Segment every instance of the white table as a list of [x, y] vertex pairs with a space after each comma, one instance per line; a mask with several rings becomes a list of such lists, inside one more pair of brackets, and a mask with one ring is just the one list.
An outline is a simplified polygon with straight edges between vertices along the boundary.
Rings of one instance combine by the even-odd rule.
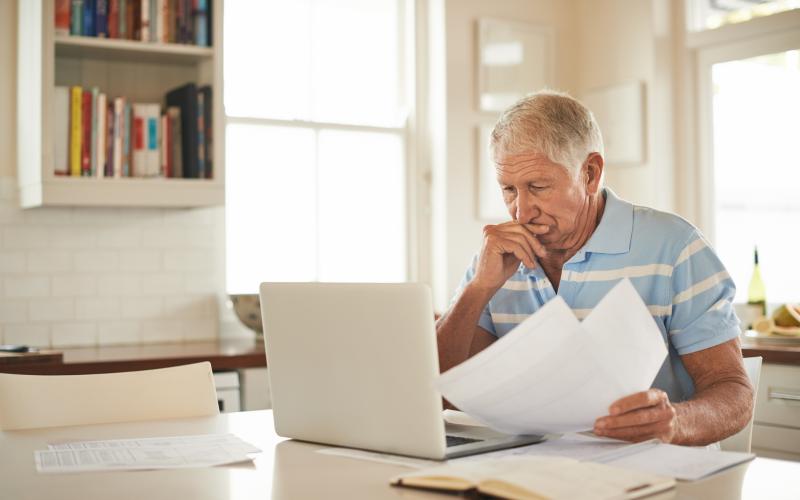
[[[323, 498], [372, 499], [395, 498], [455, 498], [433, 493], [390, 487], [387, 483], [391, 476], [411, 469], [400, 466], [321, 454], [314, 451], [325, 446], [285, 440], [275, 435], [270, 410], [226, 414], [208, 418], [55, 428], [0, 433], [0, 500], [45, 499], [81, 500], [104, 499], [122, 500], [199, 499], [300, 499]], [[39, 474], [35, 470], [33, 451], [62, 440], [86, 440], [161, 436], [231, 432], [264, 450], [252, 464], [207, 468], [125, 472], [109, 472], [49, 475]], [[738, 466], [703, 480], [690, 483], [681, 482], [677, 489], [652, 498], [745, 499], [800, 498], [800, 463], [758, 458], [752, 462]]]

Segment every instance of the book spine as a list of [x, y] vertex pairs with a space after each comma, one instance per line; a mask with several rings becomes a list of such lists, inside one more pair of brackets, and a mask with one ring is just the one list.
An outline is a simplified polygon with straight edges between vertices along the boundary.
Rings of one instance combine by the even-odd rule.
[[71, 105], [70, 112], [71, 116], [70, 137], [70, 176], [80, 176], [81, 172], [82, 132], [83, 134], [82, 117], [82, 98], [83, 92], [81, 87], [74, 85], [71, 89]]
[[96, 0], [96, 11], [95, 26], [96, 36], [106, 38], [108, 37], [108, 0]]
[[135, 103], [132, 108], [133, 120], [133, 134], [132, 139], [133, 145], [131, 168], [132, 166], [132, 176], [137, 177], [143, 177], [143, 164], [145, 148], [144, 133], [144, 118], [141, 112], [141, 106]]
[[206, 0], [194, 0], [195, 7], [194, 14], [194, 43], [199, 46], [208, 46], [207, 29], [207, 7]]
[[108, 0], [108, 21], [107, 19], [108, 34], [109, 38], [116, 39], [120, 38], [119, 31], [120, 0]]
[[168, 119], [166, 114], [160, 116], [160, 125], [161, 131], [159, 157], [161, 174], [167, 178], [171, 177], [168, 159], [168, 142], [169, 138]]
[[54, 96], [55, 120], [54, 134], [55, 138], [54, 144], [55, 146], [54, 155], [54, 174], [61, 176], [69, 174], [70, 129], [70, 90], [68, 87], [56, 86]]
[[158, 42], [159, 18], [158, 0], [149, 0], [150, 18], [150, 42]]
[[158, 26], [159, 32], [159, 42], [164, 43], [169, 43], [170, 19], [169, 3], [168, 0], [159, 0], [159, 22]]
[[103, 93], [98, 94], [97, 107], [97, 115], [96, 156], [96, 168], [94, 172], [94, 175], [99, 178], [105, 177], [106, 140], [106, 120], [107, 116], [105, 110], [107, 106], [107, 95]]
[[204, 96], [204, 142], [205, 148], [204, 152], [205, 166], [205, 178], [209, 179], [213, 178], [213, 100], [212, 86], [203, 86], [200, 91]]
[[159, 135], [160, 113], [157, 105], [148, 105], [146, 130], [147, 140], [147, 174], [150, 176], [158, 176], [160, 172]]
[[71, 0], [56, 0], [55, 7], [55, 34], [61, 36], [66, 36], [70, 34], [71, 27], [70, 10], [70, 6]]
[[91, 141], [92, 127], [91, 123], [92, 105], [92, 92], [84, 89], [82, 97], [82, 120], [83, 132], [81, 146], [81, 176], [89, 175], [91, 167], [91, 161], [90, 157], [91, 151]]
[[123, 124], [123, 144], [122, 146], [123, 150], [122, 159], [123, 163], [122, 170], [122, 175], [125, 177], [131, 177], [131, 172], [130, 168], [131, 162], [131, 136], [132, 132], [131, 127], [131, 104], [125, 101]]
[[70, 25], [70, 35], [74, 35], [79, 36], [83, 34], [83, 0], [71, 0]]
[[91, 89], [92, 93], [91, 127], [90, 148], [90, 166], [88, 175], [92, 175], [96, 174], [98, 166], [97, 159], [97, 133], [98, 127], [97, 118], [99, 106], [99, 90], [96, 86]]
[[205, 178], [205, 109], [204, 96], [203, 92], [198, 92], [197, 95], [197, 178]]
[[181, 111], [179, 107], [168, 107], [168, 113], [170, 117], [172, 140], [171, 144], [172, 166], [172, 171], [173, 177], [180, 178], [184, 177], [183, 170], [182, 138], [181, 127]]
[[127, 0], [118, 0], [118, 38], [123, 39], [129, 38], [127, 22], [128, 7]]
[[114, 177], [118, 178], [122, 176], [123, 168], [123, 163], [122, 159], [123, 155], [123, 137], [124, 125], [123, 127], [124, 117], [125, 102], [124, 98], [118, 97], [114, 101], [114, 136], [113, 159], [113, 167]]
[[96, 36], [96, 31], [95, 23], [96, 15], [96, 0], [83, 0], [83, 27], [82, 36]]
[[106, 151], [104, 168], [106, 177], [114, 177], [113, 165], [114, 133], [114, 128], [115, 124], [114, 117], [114, 110], [113, 101], [110, 101], [106, 107], [106, 128], [105, 132], [106, 138]]
[[150, 13], [149, 2], [152, 0], [140, 0], [139, 4], [140, 6], [140, 41], [150, 41]]
[[135, 40], [140, 40], [140, 13], [139, 8], [140, 4], [139, 0], [127, 0], [126, 27], [128, 39]]

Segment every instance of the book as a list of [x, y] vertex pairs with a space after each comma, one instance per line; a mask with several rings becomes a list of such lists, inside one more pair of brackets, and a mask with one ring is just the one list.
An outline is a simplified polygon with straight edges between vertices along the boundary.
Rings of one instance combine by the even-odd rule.
[[95, 36], [108, 38], [108, 0], [95, 0], [95, 8], [96, 12], [95, 21]]
[[119, 38], [119, 31], [120, 25], [119, 21], [120, 5], [120, 0], [108, 0], [108, 17], [107, 21], [108, 35], [109, 38], [115, 39]]
[[676, 482], [673, 478], [601, 464], [578, 461], [567, 457], [519, 456], [492, 459], [458, 462], [402, 474], [391, 479], [390, 485], [463, 493], [474, 492], [508, 499], [632, 499], [646, 496], [673, 488]]
[[105, 177], [106, 143], [106, 118], [107, 96], [103, 92], [98, 95], [96, 119], [96, 158], [94, 176], [100, 178]]
[[105, 106], [106, 121], [105, 138], [105, 154], [104, 173], [106, 177], [114, 177], [113, 165], [114, 127], [115, 126], [114, 119], [114, 111], [113, 100]]
[[170, 90], [166, 95], [166, 103], [168, 107], [176, 107], [180, 108], [181, 141], [180, 146], [182, 158], [182, 172], [184, 178], [199, 178], [198, 159], [198, 107], [197, 86], [193, 83], [188, 83], [180, 87]]
[[208, 46], [208, 27], [207, 4], [206, 0], [194, 0], [194, 43], [199, 46]]
[[160, 148], [160, 157], [161, 171], [164, 177], [172, 177], [171, 172], [172, 167], [171, 163], [170, 150], [171, 133], [170, 130], [169, 117], [165, 112], [160, 118], [161, 127]]
[[93, 108], [92, 101], [92, 91], [87, 89], [83, 90], [82, 101], [82, 123], [81, 152], [81, 170], [80, 175], [87, 176], [91, 173], [91, 157], [92, 117]]
[[83, 91], [80, 86], [73, 86], [70, 90], [71, 94], [70, 107], [70, 167], [69, 171], [71, 176], [80, 176], [81, 170], [82, 132], [83, 134], [82, 117], [82, 101]]
[[84, 4], [83, 0], [72, 0], [71, 4], [70, 21], [70, 35], [74, 35], [78, 36], [83, 34], [83, 25], [84, 17], [83, 8]]
[[91, 115], [92, 125], [92, 130], [90, 140], [90, 162], [89, 175], [96, 175], [98, 162], [97, 145], [97, 123], [99, 91], [98, 87], [92, 87], [92, 110]]
[[158, 139], [159, 135], [160, 108], [159, 104], [134, 103], [132, 107], [134, 126], [133, 176], [140, 177], [150, 177], [160, 175], [160, 160]]
[[95, 24], [96, 18], [96, 0], [83, 0], [83, 22], [81, 35], [86, 36], [96, 36], [96, 28]]
[[203, 96], [203, 141], [204, 146], [203, 150], [204, 164], [204, 177], [209, 179], [213, 178], [213, 151], [212, 147], [213, 141], [213, 109], [212, 88], [208, 85], [198, 88], [198, 93]]
[[150, 9], [149, 18], [150, 23], [149, 30], [149, 42], [159, 42], [158, 36], [160, 17], [159, 9], [158, 0], [149, 0], [149, 11]]
[[118, 7], [118, 38], [123, 39], [128, 39], [130, 36], [128, 29], [128, 13], [129, 9], [127, 0], [117, 0], [119, 4]]
[[121, 97], [114, 98], [114, 106], [113, 115], [114, 119], [113, 138], [113, 149], [112, 153], [113, 163], [113, 176], [116, 178], [122, 177], [123, 171], [123, 145], [124, 121], [125, 99]]
[[54, 173], [57, 175], [69, 175], [69, 151], [70, 103], [69, 88], [64, 86], [56, 86], [54, 93], [54, 110], [55, 114], [54, 133]]
[[70, 6], [71, 0], [56, 0], [55, 7], [55, 31], [56, 35], [69, 35], [71, 26], [70, 11]]
[[204, 93], [198, 90], [197, 95], [197, 155], [198, 173], [197, 177], [202, 178], [206, 178], [205, 150], [206, 146], [205, 141], [205, 98]]
[[171, 135], [172, 137], [170, 153], [172, 159], [170, 177], [183, 178], [182, 153], [181, 147], [182, 141], [180, 108], [172, 106], [167, 108], [167, 114], [169, 118]]
[[142, 1], [136, 2], [138, 6], [140, 23], [139, 28], [139, 41], [150, 41], [150, 1], [156, 1], [154, 0], [140, 0]]
[[127, 100], [124, 104], [123, 129], [122, 154], [122, 174], [125, 178], [131, 176], [131, 171], [130, 167], [131, 163], [131, 137], [132, 133], [131, 114], [131, 104]]

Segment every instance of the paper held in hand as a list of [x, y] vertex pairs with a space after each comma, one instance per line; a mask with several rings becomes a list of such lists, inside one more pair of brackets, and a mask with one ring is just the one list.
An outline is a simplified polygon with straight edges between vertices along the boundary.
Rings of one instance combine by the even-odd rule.
[[622, 397], [649, 389], [667, 354], [665, 341], [643, 301], [629, 280], [624, 279], [609, 291], [583, 322], [579, 321], [561, 297], [556, 297], [488, 348], [461, 364], [447, 371], [438, 378], [437, 387], [445, 398], [470, 416], [499, 431], [514, 434], [538, 434], [571, 432], [591, 429], [596, 419], [607, 414], [610, 404]]

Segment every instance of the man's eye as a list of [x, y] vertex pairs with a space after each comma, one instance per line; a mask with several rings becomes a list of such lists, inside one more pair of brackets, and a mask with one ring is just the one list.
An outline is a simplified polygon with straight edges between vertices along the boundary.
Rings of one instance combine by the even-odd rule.
[[539, 191], [547, 188], [547, 186], [541, 185], [530, 184], [529, 187], [532, 190]]
[[514, 187], [510, 186], [507, 186], [503, 187], [503, 192], [506, 193], [513, 193], [514, 191]]

